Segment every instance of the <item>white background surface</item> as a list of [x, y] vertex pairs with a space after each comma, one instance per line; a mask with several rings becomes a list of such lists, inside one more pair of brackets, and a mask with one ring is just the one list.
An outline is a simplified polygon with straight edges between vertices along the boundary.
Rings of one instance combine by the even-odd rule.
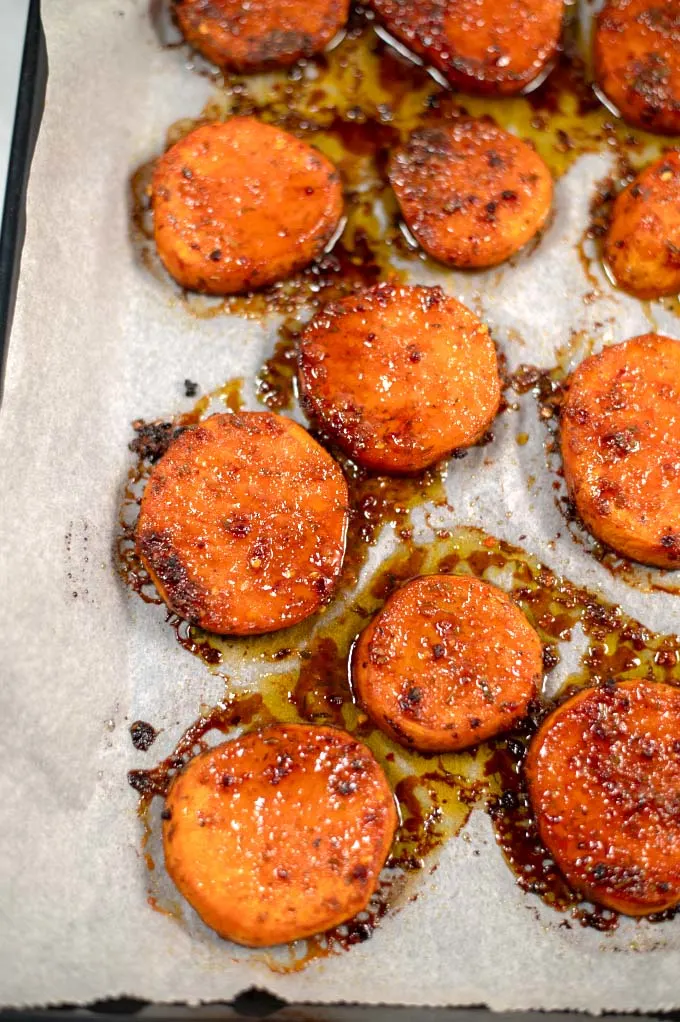
[[[420, 897], [385, 919], [371, 941], [291, 976], [272, 973], [261, 958], [220, 941], [188, 911], [181, 923], [151, 911], [146, 902], [147, 872], [140, 855], [140, 829], [125, 772], [166, 754], [203, 704], [220, 698], [223, 684], [177, 644], [160, 611], [125, 591], [116, 577], [111, 550], [120, 494], [129, 463], [130, 420], [169, 414], [192, 404], [181, 396], [186, 376], [210, 390], [232, 375], [252, 375], [273, 342], [274, 326], [245, 320], [190, 320], [165, 288], [138, 265], [128, 239], [127, 187], [130, 170], [160, 148], [169, 122], [199, 113], [210, 83], [186, 69], [182, 52], [159, 49], [143, 0], [46, 0], [44, 14], [50, 64], [46, 108], [29, 187], [27, 233], [0, 426], [0, 574], [4, 590], [2, 680], [0, 702], [4, 752], [0, 784], [0, 1004], [76, 1002], [122, 994], [165, 1000], [227, 999], [254, 983], [291, 999], [490, 1005], [495, 1008], [663, 1009], [680, 1006], [680, 920], [661, 926], [624, 922], [615, 936], [559, 927], [560, 916], [520, 892], [494, 844], [489, 819], [474, 812], [465, 839], [448, 842], [437, 871], [418, 878]], [[471, 276], [441, 272], [439, 282], [486, 317], [512, 368], [523, 361], [551, 365], [572, 328], [593, 332], [599, 345], [652, 329], [644, 306], [607, 289], [589, 306], [580, 297], [590, 290], [574, 247], [584, 229], [592, 186], [607, 170], [603, 157], [588, 156], [557, 184], [554, 221], [536, 250], [501, 273]], [[526, 546], [555, 570], [602, 592], [656, 630], [677, 630], [678, 604], [662, 593], [647, 595], [612, 577], [571, 540], [555, 507], [533, 401], [527, 396], [520, 412], [501, 416], [493, 444], [454, 464], [448, 483], [454, 514], [440, 521], [471, 524]], [[127, 724], [139, 717], [166, 729], [147, 756], [132, 749]], [[678, 337], [678, 320], [654, 306], [655, 323]], [[522, 428], [531, 435], [525, 448], [514, 441]]]

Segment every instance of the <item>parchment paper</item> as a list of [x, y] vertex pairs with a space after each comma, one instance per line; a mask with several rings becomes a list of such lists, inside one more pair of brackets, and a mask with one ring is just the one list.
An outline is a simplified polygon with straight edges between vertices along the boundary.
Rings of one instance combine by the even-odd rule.
[[[177, 644], [160, 613], [123, 589], [113, 567], [112, 543], [133, 418], [164, 415], [190, 406], [181, 386], [187, 376], [208, 390], [234, 375], [251, 377], [272, 345], [276, 325], [233, 319], [193, 320], [136, 261], [128, 239], [127, 179], [131, 169], [162, 147], [166, 127], [180, 116], [195, 116], [210, 93], [210, 82], [186, 68], [183, 51], [161, 51], [143, 0], [46, 0], [44, 14], [50, 65], [46, 109], [30, 180], [27, 233], [1, 420], [0, 573], [3, 588], [2, 733], [0, 860], [0, 1004], [75, 1002], [124, 994], [162, 1001], [226, 999], [255, 984], [291, 1000], [490, 1005], [494, 1008], [667, 1009], [680, 1006], [680, 920], [660, 926], [624, 921], [615, 936], [559, 927], [560, 916], [520, 891], [494, 843], [488, 816], [475, 811], [463, 838], [446, 844], [436, 873], [418, 877], [419, 898], [386, 917], [371, 941], [294, 974], [274, 974], [261, 959], [217, 939], [187, 910], [183, 923], [156, 913], [146, 903], [147, 874], [140, 852], [140, 828], [126, 771], [166, 755], [200, 708], [222, 696], [222, 682]], [[670, 313], [614, 293], [603, 278], [601, 296], [585, 306], [581, 295], [591, 290], [576, 252], [594, 183], [608, 170], [605, 156], [586, 156], [557, 185], [554, 222], [538, 247], [506, 271], [468, 276], [443, 271], [439, 281], [488, 320], [511, 368], [524, 361], [550, 366], [574, 329], [594, 338], [597, 346], [655, 328], [680, 337], [679, 321]], [[438, 512], [441, 522], [473, 524], [526, 547], [555, 570], [606, 595], [655, 630], [676, 631], [680, 598], [634, 588], [613, 577], [571, 538], [555, 506], [534, 402], [529, 396], [497, 422], [493, 444], [456, 463], [447, 480], [454, 512]], [[150, 754], [133, 751], [127, 726], [139, 717], [165, 729]], [[514, 439], [521, 429], [531, 437], [523, 448]]]

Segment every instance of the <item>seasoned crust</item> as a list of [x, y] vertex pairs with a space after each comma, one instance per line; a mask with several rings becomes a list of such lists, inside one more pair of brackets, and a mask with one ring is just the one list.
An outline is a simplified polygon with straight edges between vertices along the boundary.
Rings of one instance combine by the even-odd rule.
[[369, 0], [371, 6], [390, 32], [445, 75], [454, 87], [473, 93], [507, 95], [522, 91], [542, 73], [555, 53], [560, 36], [564, 5], [562, 0], [477, 0]]
[[642, 299], [652, 299], [680, 293], [680, 152], [669, 151], [645, 169], [617, 198], [613, 205], [611, 222], [605, 243], [605, 260], [619, 287]]
[[571, 376], [561, 416], [561, 445], [566, 483], [580, 517], [593, 534], [621, 554], [644, 563], [669, 568], [680, 568], [680, 342], [660, 335], [647, 334], [607, 348], [584, 361]]
[[519, 608], [501, 590], [473, 576], [434, 575], [415, 578], [394, 593], [358, 639], [351, 662], [355, 696], [377, 725], [401, 744], [426, 751], [459, 751], [508, 729], [527, 712], [530, 701], [536, 697], [542, 675], [542, 648], [540, 639]]
[[586, 690], [568, 700], [547, 718], [532, 742], [525, 765], [529, 792], [542, 840], [571, 885], [597, 903], [632, 916], [664, 911], [680, 901], [680, 688], [638, 679]]
[[338, 465], [302, 428], [290, 420], [266, 412], [213, 415], [196, 428], [184, 430], [152, 470], [142, 501], [136, 535], [138, 552], [164, 600], [174, 612], [207, 630], [225, 634], [261, 633], [287, 627], [314, 613], [332, 594], [342, 564], [348, 509], [347, 487]]
[[348, 20], [349, 0], [250, 0], [247, 4], [239, 0], [174, 0], [174, 13], [177, 24], [185, 38], [193, 47], [218, 66], [241, 73], [250, 73], [288, 66], [303, 57], [308, 58], [323, 50]]
[[608, 0], [598, 17], [594, 43], [594, 58], [596, 78], [604, 93], [616, 106], [626, 121], [649, 131], [666, 134], [680, 134], [680, 10], [676, 0]]
[[478, 268], [496, 265], [507, 259], [529, 241], [545, 223], [551, 208], [553, 185], [550, 171], [531, 145], [500, 128], [491, 119], [463, 119], [451, 123], [420, 129], [412, 134], [406, 144], [393, 152], [388, 169], [388, 175], [407, 225], [424, 250], [441, 262], [461, 268]]
[[155, 242], [162, 262], [180, 286], [203, 293], [221, 295], [261, 288], [290, 275], [320, 255], [336, 229], [342, 213], [342, 185], [337, 170], [320, 152], [285, 131], [247, 117], [234, 117], [226, 121], [200, 126], [171, 147], [156, 163], [152, 185]]
[[500, 403], [500, 382], [496, 352], [487, 329], [471, 311], [436, 287], [381, 284], [326, 306], [304, 330], [299, 346], [299, 380], [304, 406], [311, 418], [320, 421], [335, 442], [359, 463], [372, 470], [398, 474], [418, 472], [455, 449], [475, 443], [487, 431]]
[[227, 742], [195, 757], [174, 780], [167, 796], [163, 838], [167, 871], [181, 892], [208, 925], [225, 938], [249, 946], [267, 946], [308, 937], [346, 921], [364, 909], [376, 887], [398, 824], [394, 799], [382, 769], [366, 746], [338, 728], [297, 724], [278, 724]]

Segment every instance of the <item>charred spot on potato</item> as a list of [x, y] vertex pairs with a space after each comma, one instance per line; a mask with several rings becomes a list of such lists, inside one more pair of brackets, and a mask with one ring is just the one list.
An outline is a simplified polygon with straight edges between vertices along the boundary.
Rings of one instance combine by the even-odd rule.
[[680, 560], [680, 533], [668, 533], [661, 537], [661, 545], [671, 560]]
[[156, 577], [167, 593], [169, 602], [180, 616], [191, 622], [199, 619], [205, 607], [206, 599], [206, 591], [189, 577], [186, 565], [174, 546], [171, 534], [168, 530], [142, 532], [138, 535], [137, 542], [141, 556], [147, 561]]
[[604, 434], [601, 439], [600, 443], [610, 457], [617, 458], [622, 458], [640, 449], [640, 442], [637, 437], [638, 431], [636, 427], [630, 427], [618, 431]]
[[418, 686], [411, 686], [399, 699], [399, 706], [403, 713], [408, 713], [413, 712], [421, 704], [423, 696], [423, 690]]
[[295, 765], [292, 757], [284, 753], [277, 755], [276, 762], [265, 771], [271, 785], [277, 785], [286, 777], [291, 773]]

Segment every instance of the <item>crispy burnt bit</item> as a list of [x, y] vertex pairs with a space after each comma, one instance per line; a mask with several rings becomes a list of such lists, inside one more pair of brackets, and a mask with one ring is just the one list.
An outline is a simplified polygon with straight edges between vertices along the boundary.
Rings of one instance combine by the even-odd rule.
[[182, 287], [207, 294], [222, 295], [257, 289], [286, 278], [320, 256], [336, 229], [343, 211], [342, 187], [338, 171], [320, 152], [286, 132], [248, 117], [235, 117], [223, 122], [199, 126], [161, 155], [154, 170], [152, 189], [155, 240], [160, 258], [170, 274]]
[[474, 444], [486, 433], [499, 407], [501, 393], [497, 356], [487, 328], [464, 306], [438, 288], [383, 284], [327, 305], [305, 329], [300, 340], [298, 372], [303, 405], [312, 420], [320, 422], [335, 443], [361, 465], [372, 470], [394, 474], [416, 473], [456, 449]]
[[580, 519], [595, 536], [624, 557], [663, 568], [680, 568], [680, 342], [657, 334], [647, 334], [607, 348], [584, 361], [571, 376], [561, 414], [561, 448], [566, 482]]
[[404, 145], [393, 152], [388, 169], [389, 179], [408, 227], [425, 251], [445, 264], [461, 268], [480, 268], [499, 264], [521, 249], [544, 225], [551, 209], [553, 185], [550, 171], [531, 145], [500, 128], [491, 119], [464, 119], [416, 130]]
[[359, 638], [352, 657], [352, 679], [355, 696], [377, 725], [401, 744], [425, 751], [459, 751], [507, 730], [525, 715], [540, 686], [543, 669], [541, 640], [517, 606], [499, 589], [472, 576], [432, 575], [415, 578], [394, 593]]
[[615, 200], [609, 230], [605, 241], [604, 256], [612, 275], [621, 288], [641, 299], [652, 299], [680, 293], [680, 152], [669, 151], [645, 169]]
[[133, 421], [132, 425], [136, 435], [129, 445], [129, 449], [143, 460], [153, 464], [157, 462], [167, 450], [171, 442], [182, 432], [184, 428], [171, 421], [158, 420], [150, 422], [146, 422], [142, 419]]
[[313, 614], [332, 594], [342, 564], [348, 512], [347, 486], [341, 471], [329, 454], [294, 421], [265, 412], [214, 415], [181, 434], [153, 469], [143, 496], [136, 533], [137, 549], [161, 596], [174, 612], [209, 631], [225, 634], [257, 634], [290, 626]]
[[467, 92], [488, 95], [511, 95], [522, 91], [543, 73], [555, 54], [560, 36], [564, 7], [562, 0], [508, 0], [504, 4], [494, 0], [370, 0], [370, 5], [390, 32], [414, 52], [442, 72], [453, 86]]
[[178, 27], [189, 44], [220, 68], [246, 74], [288, 66], [302, 58], [308, 58], [321, 51], [345, 25], [349, 12], [349, 0], [251, 0], [246, 5], [240, 0], [174, 0], [174, 14]]
[[542, 840], [571, 885], [599, 905], [633, 916], [662, 912], [680, 902], [680, 688], [644, 680], [630, 680], [580, 692], [559, 707], [544, 722], [530, 745], [526, 766], [528, 790]]
[[680, 134], [680, 8], [676, 0], [608, 0], [598, 17], [594, 43], [595, 76], [601, 89], [617, 108], [624, 119], [631, 124], [649, 131], [665, 134]]
[[331, 727], [296, 724], [272, 726], [250, 733], [196, 756], [172, 782], [165, 805], [171, 816], [162, 828], [166, 867], [177, 888], [210, 927], [225, 938], [247, 946], [268, 946], [312, 936], [346, 921], [365, 909], [375, 889], [390, 849], [397, 824], [395, 802], [384, 773], [368, 748], [345, 732]]

